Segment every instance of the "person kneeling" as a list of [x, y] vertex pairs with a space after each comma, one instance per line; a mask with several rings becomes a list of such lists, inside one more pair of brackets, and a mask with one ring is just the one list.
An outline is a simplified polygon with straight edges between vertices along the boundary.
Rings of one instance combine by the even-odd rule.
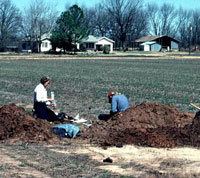
[[112, 91], [108, 93], [108, 100], [111, 105], [111, 107], [110, 114], [100, 114], [98, 118], [101, 120], [107, 120], [115, 114], [121, 112], [122, 112], [129, 108], [130, 106], [128, 98], [125, 95], [115, 92]]

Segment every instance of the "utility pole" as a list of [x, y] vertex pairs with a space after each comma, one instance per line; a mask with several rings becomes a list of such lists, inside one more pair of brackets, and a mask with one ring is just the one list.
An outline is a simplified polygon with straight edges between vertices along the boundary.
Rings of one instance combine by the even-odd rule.
[[190, 23], [189, 28], [189, 56], [191, 52], [191, 41], [192, 29], [192, 25]]

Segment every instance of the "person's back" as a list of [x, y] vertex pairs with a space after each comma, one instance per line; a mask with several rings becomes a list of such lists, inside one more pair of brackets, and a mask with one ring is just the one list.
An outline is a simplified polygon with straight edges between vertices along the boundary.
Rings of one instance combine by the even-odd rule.
[[108, 95], [108, 100], [111, 105], [111, 107], [110, 114], [101, 114], [97, 117], [101, 120], [105, 120], [106, 121], [115, 114], [119, 112], [122, 112], [129, 108], [130, 106], [128, 98], [124, 95], [117, 92], [111, 91], [109, 91], [107, 97]]
[[122, 112], [129, 108], [130, 106], [128, 99], [125, 95], [120, 94], [116, 94], [112, 96], [111, 107], [111, 112], [114, 113], [118, 112]]

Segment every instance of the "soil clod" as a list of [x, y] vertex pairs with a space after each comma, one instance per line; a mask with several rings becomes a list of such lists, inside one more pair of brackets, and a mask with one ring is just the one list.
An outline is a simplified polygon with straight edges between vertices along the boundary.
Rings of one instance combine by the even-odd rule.
[[112, 163], [113, 163], [113, 160], [109, 157], [105, 159], [104, 158], [103, 162]]

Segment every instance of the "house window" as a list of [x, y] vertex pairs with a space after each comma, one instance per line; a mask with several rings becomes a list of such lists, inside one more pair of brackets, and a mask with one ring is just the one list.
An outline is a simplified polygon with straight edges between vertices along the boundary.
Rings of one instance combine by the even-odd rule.
[[94, 48], [94, 43], [89, 43], [89, 48]]
[[86, 43], [86, 48], [91, 49], [95, 48], [94, 47], [94, 43]]
[[47, 48], [48, 47], [48, 43], [46, 42], [42, 42], [42, 46], [43, 48]]

